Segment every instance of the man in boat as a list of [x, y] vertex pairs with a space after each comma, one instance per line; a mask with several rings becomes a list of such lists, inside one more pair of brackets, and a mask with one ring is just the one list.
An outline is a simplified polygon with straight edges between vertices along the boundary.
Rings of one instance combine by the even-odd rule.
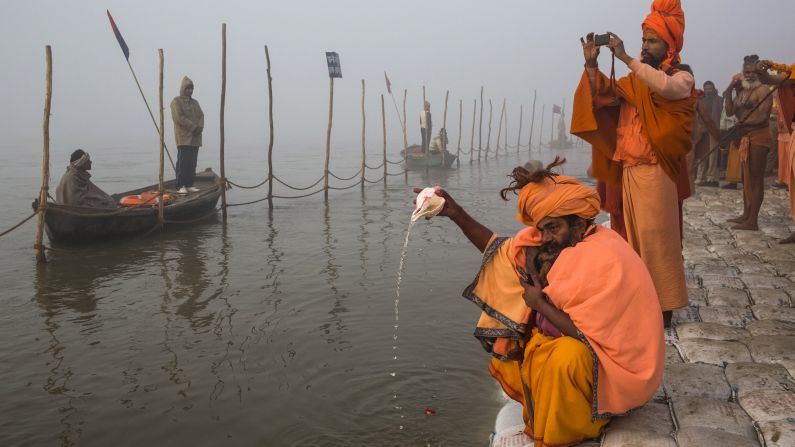
[[421, 136], [422, 140], [422, 152], [427, 154], [429, 147], [430, 142], [432, 135], [432, 118], [430, 110], [430, 104], [427, 100], [424, 103], [424, 108], [420, 115]]
[[764, 178], [766, 170], [767, 157], [773, 142], [773, 138], [769, 124], [769, 120], [772, 108], [772, 97], [769, 86], [761, 82], [757, 71], [758, 55], [745, 56], [742, 76], [734, 78], [725, 93], [725, 108], [727, 115], [737, 117], [742, 123], [739, 129], [740, 136], [739, 154], [742, 170], [743, 192], [744, 205], [742, 215], [728, 221], [737, 224], [731, 228], [742, 230], [758, 230], [758, 217], [764, 197]]
[[620, 38], [608, 32], [607, 45], [617, 59], [627, 64], [631, 74], [615, 81], [599, 71], [597, 64], [599, 49], [592, 33], [581, 39], [585, 60], [585, 69], [575, 95], [571, 131], [592, 144], [592, 171], [597, 179], [622, 187], [623, 211], [628, 242], [643, 259], [654, 282], [666, 322], [670, 321], [673, 309], [685, 307], [688, 303], [681, 243], [679, 215], [679, 201], [684, 194], [681, 177], [686, 154], [692, 150], [691, 134], [696, 102], [693, 75], [677, 68], [683, 44], [685, 18], [679, 0], [655, 0], [642, 26], [643, 34], [641, 57], [636, 59], [628, 55]]
[[198, 101], [192, 98], [194, 87], [193, 81], [185, 75], [181, 83], [180, 94], [171, 101], [171, 110], [178, 153], [176, 167], [176, 185], [179, 193], [198, 192], [197, 188], [193, 187], [199, 148], [202, 144], [202, 133], [204, 125], [204, 115]]
[[539, 445], [569, 446], [598, 435], [611, 417], [644, 405], [654, 394], [662, 380], [665, 350], [661, 312], [655, 287], [643, 261], [614, 230], [593, 223], [599, 211], [598, 193], [573, 178], [555, 174], [552, 169], [566, 161], [557, 159], [551, 164], [533, 173], [519, 166], [511, 174], [513, 182], [500, 193], [505, 200], [510, 192], [518, 195], [518, 220], [528, 227], [511, 237], [500, 237], [474, 219], [443, 190], [437, 192], [446, 202], [439, 215], [449, 217], [483, 254], [482, 266], [473, 283], [462, 294], [483, 310], [473, 334], [493, 357], [488, 369], [508, 395], [524, 406], [525, 433]]
[[97, 208], [115, 208], [119, 206], [114, 199], [99, 188], [90, 180], [91, 175], [88, 171], [92, 168], [92, 164], [89, 154], [81, 149], [77, 149], [70, 155], [70, 162], [56, 189], [56, 203], [64, 205]]
[[442, 152], [446, 146], [449, 142], [445, 128], [441, 128], [438, 135], [433, 138], [428, 148], [429, 152]]
[[[795, 222], [795, 135], [792, 135], [795, 122], [795, 64], [789, 65], [779, 64], [766, 60], [757, 63], [757, 71], [760, 81], [767, 85], [778, 86], [778, 100], [780, 116], [791, 136], [787, 153], [786, 168], [789, 174], [789, 188], [791, 216]], [[786, 238], [779, 242], [783, 244], [795, 243], [795, 231]], [[775, 70], [775, 74], [769, 72]]]

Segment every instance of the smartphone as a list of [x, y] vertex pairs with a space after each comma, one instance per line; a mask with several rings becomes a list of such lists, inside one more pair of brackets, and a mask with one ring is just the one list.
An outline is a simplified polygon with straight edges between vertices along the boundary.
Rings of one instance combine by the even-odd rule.
[[598, 34], [594, 36], [594, 42], [596, 46], [604, 46], [609, 44], [610, 40], [610, 35], [608, 34]]

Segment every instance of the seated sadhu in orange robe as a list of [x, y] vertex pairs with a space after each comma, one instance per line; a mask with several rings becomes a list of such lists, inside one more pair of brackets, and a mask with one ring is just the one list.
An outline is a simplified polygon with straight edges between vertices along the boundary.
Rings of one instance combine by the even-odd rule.
[[[784, 121], [791, 136], [789, 142], [787, 168], [789, 172], [789, 188], [791, 216], [795, 223], [795, 135], [792, 134], [795, 129], [795, 64], [791, 65], [778, 64], [771, 61], [761, 61], [756, 65], [760, 80], [765, 84], [778, 86], [778, 100], [781, 119]], [[783, 244], [795, 243], [795, 231], [789, 236], [779, 242]], [[775, 75], [768, 72], [772, 69], [778, 71]]]
[[592, 172], [597, 179], [613, 184], [621, 184], [623, 191], [623, 211], [628, 242], [642, 258], [652, 277], [667, 324], [672, 310], [686, 306], [688, 302], [680, 240], [679, 199], [687, 194], [677, 188], [686, 155], [692, 148], [690, 137], [695, 113], [696, 96], [693, 75], [676, 69], [683, 43], [684, 17], [679, 0], [655, 0], [652, 6], [652, 11], [643, 23], [643, 43], [641, 60], [627, 56], [622, 40], [612, 33], [608, 46], [618, 59], [626, 63], [631, 71], [628, 76], [613, 81], [599, 71], [596, 65], [599, 50], [591, 33], [582, 41], [587, 65], [575, 94], [571, 132], [592, 144]]
[[611, 417], [644, 405], [660, 386], [664, 365], [664, 342], [662, 320], [654, 285], [641, 259], [619, 234], [608, 228], [594, 224], [593, 219], [599, 212], [599, 197], [595, 190], [572, 178], [551, 173], [550, 167], [532, 174], [520, 166], [512, 172], [516, 183], [502, 192], [518, 191], [518, 219], [528, 227], [513, 237], [500, 237], [473, 219], [442, 189], [436, 193], [447, 200], [441, 214], [453, 220], [476, 247], [483, 252], [482, 266], [474, 281], [464, 292], [464, 296], [483, 310], [474, 334], [493, 356], [489, 370], [505, 392], [524, 407], [525, 434], [534, 440], [536, 446], [567, 446], [598, 436]]

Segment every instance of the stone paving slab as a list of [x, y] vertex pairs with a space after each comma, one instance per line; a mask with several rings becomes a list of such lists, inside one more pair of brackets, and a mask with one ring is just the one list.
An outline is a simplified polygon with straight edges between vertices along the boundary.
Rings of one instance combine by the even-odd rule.
[[751, 289], [750, 292], [752, 300], [755, 305], [781, 306], [788, 307], [792, 305], [792, 302], [790, 297], [785, 290], [779, 289]]
[[688, 288], [687, 291], [689, 304], [692, 306], [707, 306], [707, 290], [700, 288]]
[[774, 390], [782, 392], [795, 390], [795, 381], [784, 367], [778, 364], [754, 363], [738, 363], [727, 365], [725, 372], [726, 379], [738, 396], [742, 396], [749, 392], [759, 390]]
[[746, 329], [714, 323], [702, 322], [692, 322], [690, 323], [683, 323], [676, 326], [676, 332], [679, 340], [698, 338], [702, 338], [714, 340], [740, 340], [752, 336]]
[[795, 283], [786, 278], [772, 275], [750, 274], [742, 274], [741, 277], [742, 282], [751, 290], [760, 289], [776, 289], [791, 290], [795, 287]]
[[757, 436], [750, 417], [738, 404], [721, 400], [692, 397], [680, 397], [673, 400], [673, 407], [676, 423], [680, 430], [689, 427], [709, 428], [723, 431], [755, 440]]
[[680, 397], [697, 397], [728, 401], [733, 393], [724, 375], [723, 368], [716, 365], [701, 363], [681, 363], [668, 365], [663, 378], [663, 385], [667, 396], [674, 400]]
[[608, 447], [677, 447], [677, 444], [673, 437], [652, 432], [647, 432], [635, 430], [628, 430], [624, 429], [616, 430], [607, 430], [601, 445], [601, 447]]
[[760, 335], [761, 336], [752, 337], [744, 341], [749, 350], [754, 361], [764, 363], [781, 363], [785, 360], [795, 360], [795, 336], [782, 336]]
[[757, 425], [760, 431], [766, 447], [790, 447], [795, 446], [795, 420], [779, 420], [781, 421], [761, 422]]
[[774, 335], [795, 336], [795, 323], [777, 320], [757, 320], [746, 325], [746, 329], [752, 336], [767, 335], [776, 336]]
[[738, 327], [744, 327], [749, 322], [754, 320], [754, 315], [750, 309], [728, 306], [709, 306], [699, 309], [699, 314], [702, 321], [721, 324]]
[[741, 289], [745, 288], [743, 281], [739, 278], [735, 276], [708, 274], [698, 275], [701, 280], [701, 286], [706, 288], [719, 287], [727, 287]]
[[707, 300], [710, 306], [722, 306], [745, 307], [751, 304], [746, 290], [723, 287], [716, 287], [709, 290]]
[[739, 404], [748, 414], [752, 419], [758, 422], [768, 422], [790, 418], [795, 420], [795, 393], [788, 391], [784, 391], [769, 389], [759, 389], [742, 394], [739, 398]]
[[[746, 437], [726, 432], [721, 430], [698, 427], [688, 427], [679, 431], [676, 435], [676, 439], [679, 447], [759, 447], [760, 445], [757, 440], [749, 439]], [[642, 447], [642, 444], [637, 444], [637, 447]]]
[[694, 363], [699, 362], [721, 366], [727, 363], [748, 362], [752, 360], [751, 354], [744, 344], [739, 342], [733, 341], [711, 340], [703, 338], [695, 338], [693, 339], [681, 340], [677, 342], [677, 346], [685, 361]]
[[795, 308], [779, 306], [774, 306], [758, 304], [751, 307], [754, 316], [760, 320], [780, 320], [795, 323]]
[[696, 322], [701, 321], [699, 314], [699, 307], [690, 306], [680, 309], [673, 310], [672, 323], [675, 326], [682, 323], [691, 322]]
[[666, 403], [651, 402], [639, 409], [633, 411], [627, 415], [613, 418], [609, 425], [610, 431], [621, 430], [647, 432], [665, 436], [670, 436], [674, 430], [673, 422], [668, 404]]
[[667, 343], [665, 353], [665, 361], [666, 365], [678, 363], [683, 363], [683, 360], [676, 347]]

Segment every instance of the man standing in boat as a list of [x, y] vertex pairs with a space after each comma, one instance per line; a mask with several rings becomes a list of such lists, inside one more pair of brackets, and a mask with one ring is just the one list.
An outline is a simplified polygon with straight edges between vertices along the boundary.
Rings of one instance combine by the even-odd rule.
[[422, 143], [422, 153], [427, 154], [428, 153], [430, 142], [432, 138], [432, 119], [430, 109], [430, 103], [426, 100], [424, 104], [424, 109], [420, 115], [420, 120]]
[[193, 81], [185, 75], [181, 83], [180, 94], [171, 101], [171, 109], [178, 154], [176, 166], [176, 185], [178, 192], [184, 194], [199, 191], [193, 187], [199, 148], [202, 144], [202, 133], [204, 125], [204, 115], [198, 102], [192, 96], [194, 89]]

